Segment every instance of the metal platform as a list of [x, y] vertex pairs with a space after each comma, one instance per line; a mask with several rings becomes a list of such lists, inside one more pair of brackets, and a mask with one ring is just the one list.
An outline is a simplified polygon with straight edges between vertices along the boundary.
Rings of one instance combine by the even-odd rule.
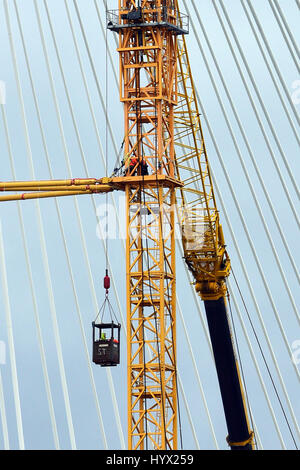
[[175, 35], [182, 35], [189, 34], [189, 16], [175, 12], [174, 14], [163, 8], [150, 11], [139, 11], [130, 12], [127, 10], [111, 10], [107, 11], [107, 28], [112, 31], [117, 32], [124, 31], [129, 28], [160, 28], [164, 28], [170, 31], [173, 31]]

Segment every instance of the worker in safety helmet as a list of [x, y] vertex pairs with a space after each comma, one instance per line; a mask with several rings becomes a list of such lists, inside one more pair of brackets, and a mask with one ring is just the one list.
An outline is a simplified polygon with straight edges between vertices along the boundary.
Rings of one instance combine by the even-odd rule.
[[148, 171], [148, 166], [146, 161], [145, 160], [144, 158], [141, 163], [141, 175], [144, 176], [149, 174]]
[[[126, 176], [128, 169], [131, 176], [136, 176], [139, 165], [139, 159], [135, 156], [133, 154], [133, 156], [127, 159], [124, 164], [125, 168], [125, 174]], [[141, 169], [141, 175], [148, 175], [148, 166], [144, 158], [140, 163]]]
[[124, 168], [125, 168], [124, 175], [125, 176], [126, 176], [128, 171], [129, 169], [129, 174], [133, 176], [136, 174], [137, 166], [138, 162], [138, 158], [137, 157], [133, 155], [133, 156], [125, 158], [123, 162]]
[[129, 169], [130, 175], [134, 176], [135, 175], [137, 170], [138, 158], [134, 156], [133, 155], [130, 159], [129, 164]]

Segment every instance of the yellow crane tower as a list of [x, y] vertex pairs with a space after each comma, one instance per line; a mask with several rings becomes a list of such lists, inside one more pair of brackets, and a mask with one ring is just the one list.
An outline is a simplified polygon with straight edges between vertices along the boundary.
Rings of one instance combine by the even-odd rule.
[[18, 192], [23, 194], [1, 195], [0, 201], [16, 200], [86, 194], [105, 193], [115, 190], [125, 191], [127, 226], [126, 253], [127, 331], [128, 404], [128, 449], [177, 449], [178, 402], [177, 396], [175, 231], [175, 214], [179, 216], [185, 260], [194, 278], [196, 290], [204, 301], [228, 430], [228, 443], [232, 449], [250, 450], [254, 448], [243, 391], [226, 311], [226, 279], [230, 272], [230, 265], [216, 203], [185, 39], [188, 29], [188, 17], [179, 13], [178, 0], [119, 0], [118, 9], [107, 12], [107, 28], [119, 35], [120, 99], [124, 106], [124, 164], [118, 173], [109, 178], [0, 183], [0, 190]]

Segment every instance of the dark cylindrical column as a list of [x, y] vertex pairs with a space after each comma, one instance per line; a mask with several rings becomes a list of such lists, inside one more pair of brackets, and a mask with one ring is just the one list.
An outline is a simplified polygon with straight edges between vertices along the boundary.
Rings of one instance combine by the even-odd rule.
[[[228, 443], [240, 443], [247, 442], [250, 436], [250, 432], [247, 418], [247, 414], [243, 397], [237, 362], [233, 344], [224, 297], [217, 300], [213, 300], [205, 301], [205, 308], [216, 367], [222, 399], [228, 431]], [[252, 444], [244, 445], [231, 445], [231, 450], [252, 450]]]

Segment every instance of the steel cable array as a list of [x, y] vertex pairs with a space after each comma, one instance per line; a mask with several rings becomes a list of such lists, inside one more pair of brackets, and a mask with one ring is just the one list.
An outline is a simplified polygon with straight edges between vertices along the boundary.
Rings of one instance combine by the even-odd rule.
[[[272, 259], [289, 303], [288, 313], [299, 322], [298, 298], [290, 279], [290, 268], [294, 277], [300, 281], [295, 254], [273, 203], [273, 198], [256, 159], [257, 152], [242, 122], [239, 104], [235, 104], [231, 84], [227, 83], [202, 20], [202, 15], [196, 3], [183, 0], [181, 4], [191, 16], [192, 34], [205, 66], [222, 114], [222, 124], [231, 140], [271, 252]], [[273, 313], [287, 356], [292, 358], [291, 341], [264, 269], [264, 262], [258, 254], [250, 229], [250, 223], [244, 213], [236, 190], [213, 129], [214, 125], [205, 111], [200, 87], [197, 91], [198, 101], [210, 139], [218, 157], [218, 166], [213, 163], [213, 178], [222, 218], [226, 223], [235, 257], [239, 263], [244, 282], [255, 311], [272, 365], [279, 381], [294, 429], [299, 438], [299, 429], [290, 388], [276, 356], [273, 343], [247, 266], [248, 254], [240, 244], [237, 223], [233, 223], [226, 195], [229, 191], [250, 252], [264, 288], [264, 297]], [[99, 71], [94, 51], [88, 39], [89, 25], [78, 1], [69, 2], [65, 0], [64, 5], [72, 45], [76, 57], [85, 94], [82, 105], [91, 118], [92, 130], [102, 164], [101, 174], [108, 174], [112, 160], [108, 160], [108, 147], [117, 159], [119, 152], [114, 125], [107, 95], [104, 91], [104, 69]], [[298, 184], [259, 87], [249, 66], [235, 29], [234, 19], [230, 18], [223, 1], [213, 0], [211, 10], [222, 31], [232, 57], [277, 175], [294, 223], [299, 227], [298, 213], [294, 195], [299, 196]], [[86, 177], [90, 176], [88, 155], [83, 148], [87, 145], [73, 101], [72, 90], [67, 78], [68, 64], [63, 61], [61, 38], [57, 31], [49, 2], [33, 0], [33, 4], [50, 88], [48, 92], [51, 97], [68, 175], [72, 178], [71, 147], [67, 140], [64, 118], [67, 113], [75, 135], [72, 151], [76, 147]], [[42, 146], [49, 175], [54, 178], [45, 120], [42, 116], [39, 88], [29, 56], [30, 39], [23, 32], [21, 6], [14, 0], [16, 22], [12, 19], [8, 3], [4, 0], [4, 10], [25, 143], [25, 151], [32, 179], [37, 175], [36, 148], [33, 143], [33, 122], [26, 107], [24, 96], [27, 83], [22, 84], [21, 59], [25, 61]], [[42, 203], [36, 202], [35, 208], [53, 330], [70, 445], [73, 450], [78, 447], [79, 431], [75, 431], [76, 414], [66, 369], [51, 269], [52, 262], [49, 258], [46, 239], [47, 227]], [[96, 372], [91, 368], [86, 322], [82, 312], [76, 266], [72, 257], [64, 225], [64, 216], [61, 208], [55, 199], [55, 209], [72, 290], [84, 357], [89, 378], [103, 448], [109, 448], [111, 443], [107, 439], [109, 424], [104, 420], [105, 392], [97, 383]], [[299, 145], [299, 118], [283, 76], [255, 9], [249, 1], [241, 0], [240, 4], [262, 57], [281, 105], [286, 124]], [[54, 399], [49, 356], [47, 358], [41, 315], [26, 231], [26, 219], [21, 202], [16, 205], [18, 213], [31, 296], [54, 446], [58, 450], [61, 446], [59, 416]], [[178, 294], [177, 305], [182, 328], [181, 337], [189, 356], [191, 374], [204, 411], [209, 437], [203, 442], [215, 448], [220, 448], [217, 424], [198, 355], [199, 347], [194, 341]], [[18, 357], [15, 352], [8, 276], [6, 272], [6, 233], [3, 225], [0, 231], [1, 271], [13, 389], [19, 449], [25, 448], [22, 411], [17, 369]], [[276, 410], [275, 400], [270, 394], [255, 347], [251, 342], [249, 328], [243, 318], [243, 305], [237, 297], [235, 287], [229, 283], [230, 292], [248, 350], [281, 448], [290, 448], [280, 422], [280, 411]], [[74, 206], [78, 230], [76, 243], [83, 255], [89, 291], [94, 311], [98, 310], [97, 289], [94, 279], [99, 273], [95, 273], [85, 230], [84, 214], [75, 196]], [[181, 362], [178, 368], [179, 391], [184, 405], [185, 421], [196, 449], [203, 448], [189, 389], [185, 382], [186, 373]], [[109, 91], [118, 90], [118, 74], [116, 70], [115, 49], [107, 39], [103, 20], [107, 3], [94, 0], [95, 28], [106, 44], [106, 75], [109, 65], [113, 78]], [[297, 45], [284, 10], [277, 0], [273, 3], [269, 0], [271, 11], [294, 64], [299, 70]], [[125, 449], [123, 409], [119, 407], [117, 377], [107, 370], [105, 383], [109, 391], [120, 448]], [[113, 261], [109, 261], [107, 246], [101, 231], [102, 248], [111, 274], [114, 294], [125, 337], [126, 327], [124, 322], [119, 278], [124, 276]], [[3, 444], [4, 448], [10, 448], [9, 425], [10, 416], [5, 403], [7, 384], [0, 373], [0, 404]], [[16, 181], [15, 158], [5, 108], [0, 105], [12, 178]], [[210, 344], [200, 302], [191, 286], [191, 304], [198, 314], [203, 336], [212, 361]], [[266, 438], [256, 410], [252, 410], [258, 447], [262, 449]], [[107, 123], [106, 139], [97, 117], [97, 99]], [[248, 171], [244, 147], [252, 163], [261, 192], [257, 193], [252, 173]], [[185, 265], [178, 263], [177, 271], [185, 271], [184, 282], [192, 282]], [[96, 196], [90, 196], [92, 210], [98, 224]], [[277, 239], [282, 243], [288, 263], [282, 264], [282, 252], [277, 249]], [[265, 216], [265, 206], [261, 193], [265, 199], [273, 220]], [[299, 379], [299, 366], [292, 361], [293, 371]], [[114, 210], [118, 214], [116, 198], [112, 194], [111, 199]], [[229, 113], [222, 97], [223, 91], [230, 106]], [[285, 177], [278, 162], [278, 153], [283, 164]], [[58, 91], [64, 95], [64, 102], [60, 102]], [[60, 74], [61, 82], [56, 81], [56, 71]], [[204, 38], [209, 55], [200, 36], [200, 31]], [[117, 218], [118, 227], [121, 231], [121, 220]], [[126, 248], [122, 240], [121, 253]], [[274, 225], [277, 230], [276, 235], [272, 229]], [[104, 141], [106, 148], [105, 156], [103, 149]], [[257, 101], [263, 113], [258, 110]], [[233, 44], [227, 31], [231, 33]]]

